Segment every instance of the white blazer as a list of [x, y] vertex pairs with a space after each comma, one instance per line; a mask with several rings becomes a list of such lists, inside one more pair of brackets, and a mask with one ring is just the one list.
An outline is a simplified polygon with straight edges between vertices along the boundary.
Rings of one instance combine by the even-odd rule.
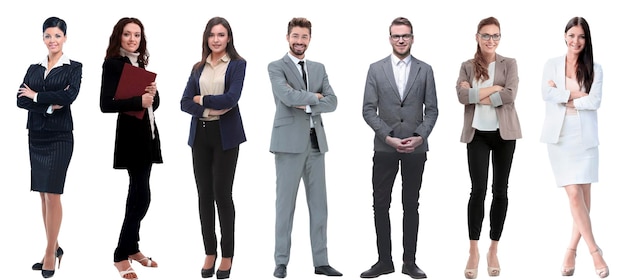
[[[565, 67], [566, 61], [565, 56], [560, 56], [547, 61], [544, 68], [541, 87], [543, 99], [545, 102], [545, 118], [540, 141], [544, 143], [557, 143], [564, 120], [566, 112], [566, 104], [570, 95], [570, 91], [565, 88]], [[598, 134], [597, 109], [600, 107], [602, 92], [603, 71], [600, 65], [594, 62], [594, 79], [590, 90], [586, 92], [590, 95], [574, 100], [574, 105], [578, 112], [581, 124], [582, 139], [584, 148], [594, 147], [599, 145]], [[555, 81], [556, 88], [547, 85], [549, 80]]]

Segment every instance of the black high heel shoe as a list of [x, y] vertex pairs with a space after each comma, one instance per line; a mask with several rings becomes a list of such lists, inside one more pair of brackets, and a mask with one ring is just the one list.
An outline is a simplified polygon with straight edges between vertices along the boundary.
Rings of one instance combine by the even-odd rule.
[[[59, 262], [58, 266], [60, 267], [61, 259], [64, 253], [63, 249], [60, 247], [58, 247], [55, 254], [56, 258], [58, 258]], [[43, 264], [44, 263], [36, 263], [32, 265], [32, 270], [42, 270]]]
[[211, 268], [207, 269], [202, 268], [201, 271], [201, 277], [204, 278], [209, 278], [213, 276], [215, 272], [215, 266], [217, 258], [217, 255], [216, 255], [214, 260], [213, 265]]
[[[47, 270], [43, 269], [43, 264], [42, 267], [41, 273], [43, 278], [50, 278], [54, 276], [55, 270]], [[57, 256], [56, 252], [53, 265], [53, 269], [56, 265], [57, 258], [59, 259], [59, 263], [57, 268], [60, 268], [60, 262], [62, 255], [62, 249], [58, 257]], [[57, 251], [58, 253], [58, 250]]]
[[229, 278], [232, 266], [232, 257], [231, 260], [231, 264], [229, 269], [227, 270], [219, 270], [219, 268], [216, 272], [216, 278], [219, 279], [227, 279]]

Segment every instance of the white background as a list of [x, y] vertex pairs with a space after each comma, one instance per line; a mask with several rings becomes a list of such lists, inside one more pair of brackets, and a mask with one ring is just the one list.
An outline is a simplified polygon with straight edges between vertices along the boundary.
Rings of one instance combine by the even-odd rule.
[[[502, 39], [497, 53], [517, 59], [520, 81], [516, 105], [522, 125], [523, 139], [519, 139], [510, 178], [509, 209], [499, 253], [502, 270], [500, 279], [561, 279], [559, 271], [570, 233], [571, 220], [565, 192], [555, 186], [544, 143], [538, 142], [544, 106], [540, 93], [541, 74], [545, 60], [566, 53], [563, 35], [565, 24], [572, 16], [583, 16], [590, 22], [596, 60], [604, 69], [604, 94], [600, 117], [600, 182], [593, 185], [592, 217], [596, 238], [604, 250], [612, 279], [624, 279], [625, 244], [622, 229], [624, 185], [620, 177], [623, 155], [623, 85], [623, 61], [624, 38], [616, 1], [544, 1], [540, 2], [478, 1], [357, 1], [346, 4], [336, 1], [178, 1], [165, 4], [153, 1], [16, 1], [0, 11], [3, 22], [0, 115], [3, 121], [0, 169], [0, 279], [40, 279], [40, 273], [29, 270], [32, 263], [40, 261], [46, 244], [38, 194], [30, 191], [26, 112], [16, 107], [15, 95], [29, 64], [40, 61], [48, 52], [42, 41], [42, 22], [49, 16], [60, 16], [69, 24], [64, 53], [84, 64], [81, 92], [73, 105], [75, 148], [63, 196], [64, 217], [59, 240], [66, 253], [54, 279], [119, 279], [112, 260], [124, 212], [128, 173], [112, 169], [114, 135], [116, 114], [101, 114], [98, 105], [102, 62], [113, 25], [123, 16], [138, 17], [144, 24], [151, 58], [148, 69], [155, 72], [162, 103], [156, 115], [162, 139], [163, 163], [152, 168], [152, 205], [142, 225], [140, 249], [160, 263], [158, 270], [134, 266], [141, 279], [199, 279], [204, 258], [188, 137], [190, 116], [180, 110], [179, 102], [193, 64], [201, 58], [202, 33], [207, 21], [213, 16], [224, 16], [232, 25], [236, 48], [249, 63], [240, 105], [248, 142], [242, 143], [233, 194], [237, 212], [235, 257], [231, 278], [236, 279], [273, 279], [275, 173], [273, 155], [268, 151], [274, 108], [267, 68], [268, 62], [281, 58], [289, 48], [285, 38], [288, 20], [299, 15], [312, 20], [312, 40], [305, 57], [324, 63], [340, 104], [335, 112], [323, 115], [331, 150], [326, 156], [329, 211], [328, 242], [330, 264], [345, 274], [342, 279], [356, 279], [377, 260], [372, 206], [371, 167], [373, 133], [361, 117], [362, 94], [369, 64], [391, 54], [387, 30], [394, 17], [403, 16], [413, 21], [415, 38], [412, 54], [433, 66], [437, 86], [440, 116], [432, 133], [420, 201], [420, 222], [417, 263], [431, 279], [462, 279], [468, 253], [466, 207], [470, 189], [464, 144], [460, 143], [463, 106], [458, 103], [454, 88], [460, 65], [475, 53], [474, 30], [479, 20], [492, 15], [500, 19]], [[309, 243], [307, 205], [301, 190], [297, 207], [288, 275], [289, 279], [310, 279], [323, 277], [314, 275]], [[401, 273], [401, 209], [398, 177], [391, 207], [395, 273], [380, 279], [409, 279]], [[594, 279], [593, 263], [584, 243], [580, 244], [575, 279]], [[487, 218], [482, 233], [479, 278], [487, 278], [485, 257], [489, 242]]]

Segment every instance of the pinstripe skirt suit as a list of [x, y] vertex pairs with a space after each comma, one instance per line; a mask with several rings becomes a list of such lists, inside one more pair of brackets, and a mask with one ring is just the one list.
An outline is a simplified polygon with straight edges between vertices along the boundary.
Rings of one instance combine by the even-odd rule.
[[[27, 123], [31, 172], [31, 190], [41, 192], [63, 194], [66, 175], [73, 151], [73, 122], [70, 106], [77, 97], [80, 87], [82, 75], [82, 63], [70, 60], [64, 55], [54, 67], [46, 74], [47, 59], [40, 63], [30, 65], [25, 76], [21, 87], [25, 84], [38, 94], [34, 100], [24, 96], [17, 98], [17, 106], [24, 109], [28, 110], [28, 118]], [[62, 105], [61, 109], [52, 110], [51, 105]]]

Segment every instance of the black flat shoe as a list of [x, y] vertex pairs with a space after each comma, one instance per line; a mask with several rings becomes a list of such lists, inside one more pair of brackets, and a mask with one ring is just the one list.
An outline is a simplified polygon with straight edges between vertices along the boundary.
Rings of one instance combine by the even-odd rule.
[[416, 264], [412, 263], [406, 264], [405, 262], [402, 267], [402, 273], [405, 274], [409, 275], [411, 278], [416, 279], [424, 279], [428, 277], [426, 275]]
[[[55, 255], [59, 260], [59, 268], [60, 266], [61, 259], [64, 253], [63, 249], [60, 247], [58, 247], [56, 251]], [[43, 264], [44, 263], [36, 263], [32, 265], [32, 270], [42, 270]]]
[[315, 274], [319, 274], [329, 276], [340, 276], [344, 275], [329, 265], [325, 265], [327, 266], [321, 266], [315, 267]]
[[273, 275], [277, 278], [285, 278], [287, 273], [286, 270], [286, 265], [284, 264], [280, 264], [276, 266]]
[[360, 277], [363, 278], [375, 278], [385, 274], [389, 274], [394, 272], [395, 270], [393, 264], [387, 263], [377, 262], [377, 263], [373, 265], [370, 269], [362, 273], [361, 273]]

